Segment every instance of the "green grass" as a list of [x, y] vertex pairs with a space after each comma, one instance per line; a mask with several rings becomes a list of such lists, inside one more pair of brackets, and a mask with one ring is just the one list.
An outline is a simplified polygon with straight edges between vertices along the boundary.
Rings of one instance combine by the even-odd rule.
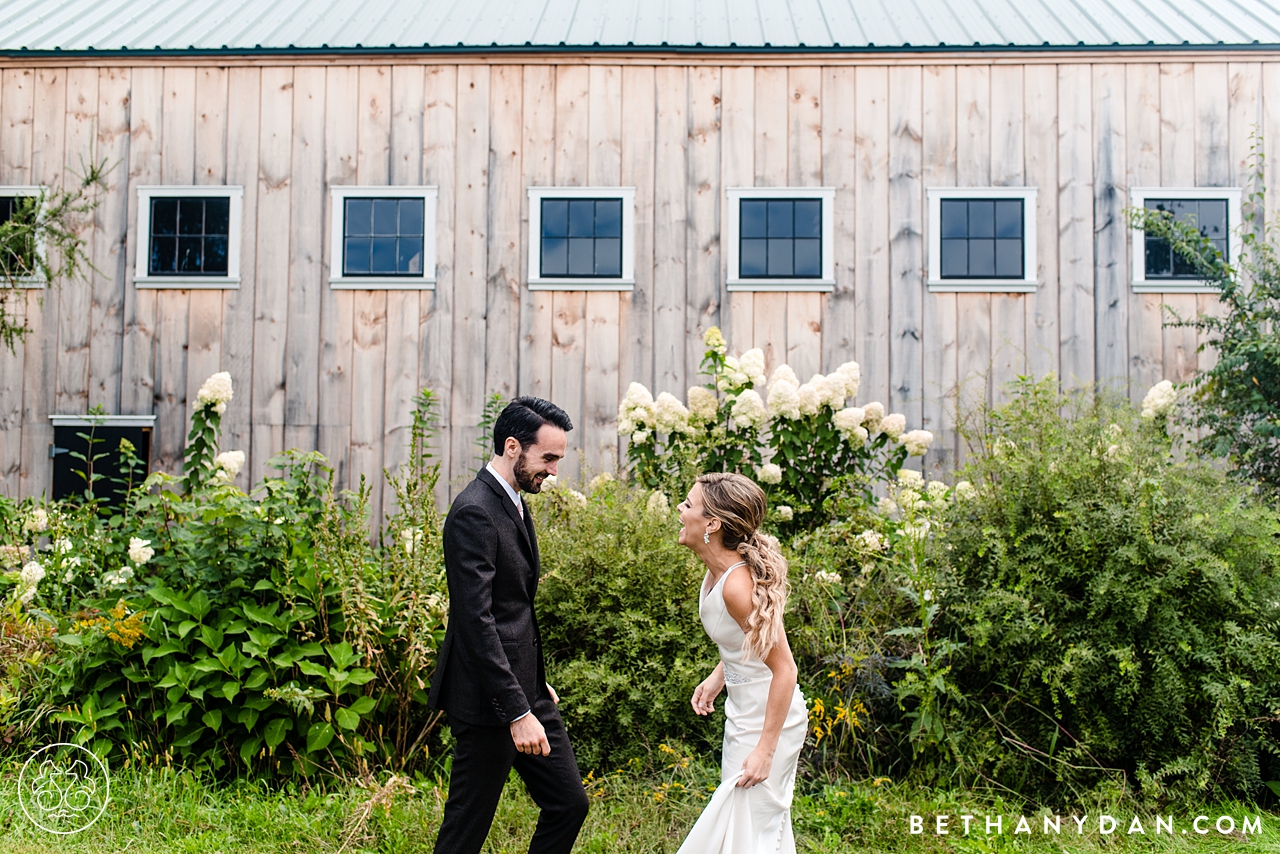
[[[353, 782], [332, 782], [325, 791], [274, 791], [249, 783], [215, 786], [197, 775], [163, 768], [114, 770], [110, 804], [102, 818], [85, 832], [60, 837], [35, 828], [19, 808], [15, 767], [0, 776], [0, 850], [8, 854], [146, 854], [176, 852], [199, 854], [246, 854], [298, 852], [309, 854], [419, 854], [430, 851], [447, 792], [437, 781], [419, 778], [413, 789], [376, 793]], [[1028, 812], [1035, 834], [1013, 834], [1021, 806], [977, 793], [928, 790], [888, 781], [851, 781], [798, 792], [793, 811], [799, 851], [809, 854], [923, 854], [948, 851], [994, 854], [1001, 852], [1159, 852], [1280, 851], [1280, 816], [1238, 803], [1168, 811], [1175, 821], [1175, 835], [1155, 836], [1153, 820], [1143, 817], [1147, 835], [1125, 835], [1133, 812], [1116, 804], [1075, 804], [1070, 811], [1090, 815], [1086, 832], [1079, 836], [1064, 810], [1062, 835], [1049, 837], [1039, 831], [1041, 819]], [[678, 762], [661, 775], [618, 773], [590, 784], [593, 806], [575, 852], [673, 853], [698, 814], [714, 780], [713, 768]], [[537, 812], [520, 783], [512, 781], [504, 795], [485, 850], [491, 854], [524, 854]], [[1236, 817], [1261, 815], [1261, 835], [1196, 835], [1189, 824], [1198, 814]], [[939, 813], [951, 814], [954, 831], [949, 837], [933, 833], [933, 816]], [[1104, 811], [1120, 820], [1114, 835], [1100, 835], [1095, 816]], [[1004, 815], [1002, 835], [986, 835], [983, 816]], [[959, 814], [978, 815], [968, 838], [960, 834]], [[909, 815], [924, 815], [925, 833], [909, 833]]]

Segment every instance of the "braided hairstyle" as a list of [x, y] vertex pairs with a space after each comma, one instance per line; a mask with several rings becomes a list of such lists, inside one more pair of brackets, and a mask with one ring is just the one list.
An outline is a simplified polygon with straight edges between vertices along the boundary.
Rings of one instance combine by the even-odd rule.
[[742, 557], [754, 581], [752, 609], [747, 621], [746, 646], [748, 653], [763, 660], [783, 634], [784, 609], [789, 592], [788, 565], [775, 538], [758, 530], [767, 512], [767, 500], [764, 492], [754, 481], [738, 473], [708, 473], [697, 477], [697, 483], [701, 485], [704, 516], [721, 520], [722, 541], [725, 547], [736, 550]]

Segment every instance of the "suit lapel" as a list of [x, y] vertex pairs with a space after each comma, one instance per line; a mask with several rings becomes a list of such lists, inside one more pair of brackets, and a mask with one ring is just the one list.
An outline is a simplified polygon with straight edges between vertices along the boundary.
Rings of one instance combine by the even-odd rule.
[[[521, 517], [520, 513], [501, 484], [497, 483], [495, 477], [485, 468], [480, 471], [478, 476], [496, 493], [507, 514], [520, 532], [536, 561], [536, 547], [531, 540], [530, 533]], [[526, 507], [526, 518], [528, 518], [528, 512]]]

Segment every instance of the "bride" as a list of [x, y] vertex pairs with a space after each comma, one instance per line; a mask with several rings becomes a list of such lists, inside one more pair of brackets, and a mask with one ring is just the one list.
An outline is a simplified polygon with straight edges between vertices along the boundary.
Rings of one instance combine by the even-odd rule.
[[691, 702], [698, 715], [709, 715], [721, 690], [727, 686], [726, 716], [720, 785], [679, 850], [679, 854], [795, 854], [790, 812], [798, 757], [807, 731], [807, 708], [796, 681], [797, 671], [782, 624], [788, 588], [787, 565], [774, 538], [757, 530], [766, 515], [766, 495], [753, 481], [739, 474], [712, 473], [699, 476], [679, 508], [681, 525], [678, 542], [695, 552], [709, 570], [700, 590], [699, 611], [703, 627], [719, 649], [721, 662], [695, 690]]

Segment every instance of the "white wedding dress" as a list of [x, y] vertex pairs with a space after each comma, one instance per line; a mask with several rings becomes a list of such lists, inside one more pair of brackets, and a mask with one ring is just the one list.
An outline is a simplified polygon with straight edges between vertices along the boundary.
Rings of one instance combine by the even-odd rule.
[[761, 660], [747, 657], [744, 632], [727, 610], [721, 588], [733, 568], [728, 569], [708, 592], [705, 578], [700, 591], [699, 612], [705, 631], [718, 646], [724, 671], [727, 695], [721, 783], [679, 850], [680, 854], [792, 854], [796, 851], [790, 814], [798, 757], [807, 733], [807, 709], [799, 687], [795, 688], [775, 752], [769, 778], [752, 788], [736, 787], [745, 760], [758, 744], [763, 728], [772, 673]]

